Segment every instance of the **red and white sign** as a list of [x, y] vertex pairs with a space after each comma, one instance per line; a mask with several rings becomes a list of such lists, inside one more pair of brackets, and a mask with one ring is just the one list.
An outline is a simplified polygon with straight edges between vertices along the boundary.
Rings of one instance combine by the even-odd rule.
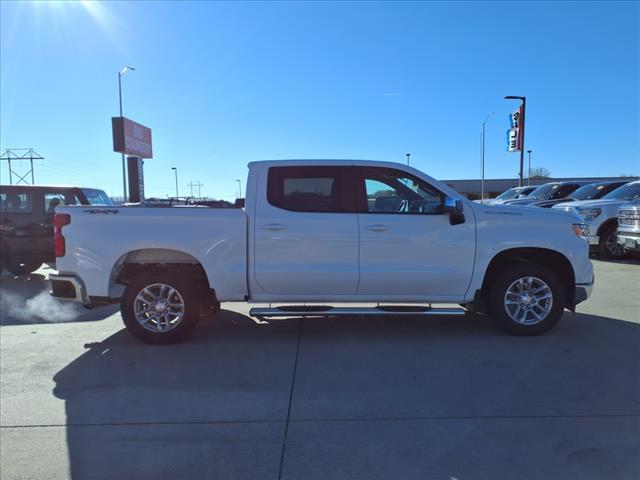
[[115, 152], [122, 153], [131, 156], [148, 159], [153, 157], [152, 150], [152, 136], [151, 129], [145, 126], [124, 117], [112, 117], [113, 148]]

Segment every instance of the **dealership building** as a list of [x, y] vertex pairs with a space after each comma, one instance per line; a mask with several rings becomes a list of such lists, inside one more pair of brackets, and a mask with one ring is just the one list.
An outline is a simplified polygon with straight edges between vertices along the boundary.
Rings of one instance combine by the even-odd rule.
[[[481, 194], [481, 179], [470, 179], [468, 180], [442, 180], [442, 182], [472, 200], [479, 199]], [[633, 181], [638, 179], [638, 177], [570, 177], [568, 178], [533, 178], [524, 180], [524, 185], [539, 185], [550, 182], [558, 182], [575, 180], [593, 182], [623, 180]], [[485, 194], [485, 198], [494, 198], [506, 190], [518, 185], [518, 179], [485, 179], [484, 184]]]

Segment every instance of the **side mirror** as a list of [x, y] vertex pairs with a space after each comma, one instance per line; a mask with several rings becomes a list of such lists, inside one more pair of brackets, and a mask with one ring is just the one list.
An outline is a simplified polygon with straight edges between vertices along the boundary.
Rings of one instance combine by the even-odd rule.
[[463, 206], [461, 201], [449, 196], [445, 196], [443, 203], [443, 213], [463, 213]]
[[448, 213], [449, 215], [451, 225], [457, 225], [465, 222], [464, 210], [462, 201], [449, 196], [445, 196], [442, 208], [444, 213]]

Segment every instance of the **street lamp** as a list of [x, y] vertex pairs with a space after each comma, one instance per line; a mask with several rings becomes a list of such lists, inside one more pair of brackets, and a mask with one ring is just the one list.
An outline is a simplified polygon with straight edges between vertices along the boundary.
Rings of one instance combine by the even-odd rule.
[[241, 181], [242, 180], [238, 179], [236, 181], [238, 184], [239, 194], [238, 198], [242, 198], [242, 190]]
[[170, 168], [174, 171], [175, 177], [175, 183], [176, 193], [176, 197], [179, 197], [178, 184], [177, 167], [172, 167]]
[[505, 96], [504, 99], [517, 100], [521, 100], [522, 104], [522, 108], [521, 117], [519, 120], [519, 128], [522, 130], [519, 132], [521, 141], [520, 150], [520, 159], [519, 182], [519, 187], [523, 186], [523, 174], [524, 152], [525, 117], [526, 97], [522, 96]]
[[[128, 70], [135, 71], [135, 68], [131, 66], [124, 66], [118, 73], [118, 80], [119, 102], [119, 107], [120, 117], [124, 116], [123, 115], [122, 102], [122, 97], [121, 78]], [[123, 189], [123, 194], [125, 203], [127, 200], [127, 190], [126, 179], [125, 158], [124, 153], [121, 153], [122, 163]]]
[[407, 160], [407, 164], [409, 167], [410, 161], [410, 155], [412, 154], [408, 153], [406, 154]]
[[531, 173], [531, 156], [532, 150], [527, 150], [528, 156], [528, 185], [530, 185]]
[[482, 124], [482, 142], [481, 165], [481, 205], [484, 200], [484, 189], [485, 167], [485, 130], [486, 124], [491, 116], [495, 113], [491, 111], [487, 116]]

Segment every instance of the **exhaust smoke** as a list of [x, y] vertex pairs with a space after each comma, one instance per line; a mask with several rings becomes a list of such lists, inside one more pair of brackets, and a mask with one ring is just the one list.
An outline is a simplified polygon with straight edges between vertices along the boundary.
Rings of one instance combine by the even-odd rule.
[[4, 318], [10, 317], [25, 322], [32, 322], [32, 323], [44, 321], [53, 323], [60, 322], [69, 322], [78, 318], [81, 314], [82, 310], [78, 305], [67, 303], [63, 303], [51, 296], [47, 290], [44, 290], [33, 297], [29, 298], [14, 292], [8, 292], [4, 291], [0, 297], [0, 315]]

